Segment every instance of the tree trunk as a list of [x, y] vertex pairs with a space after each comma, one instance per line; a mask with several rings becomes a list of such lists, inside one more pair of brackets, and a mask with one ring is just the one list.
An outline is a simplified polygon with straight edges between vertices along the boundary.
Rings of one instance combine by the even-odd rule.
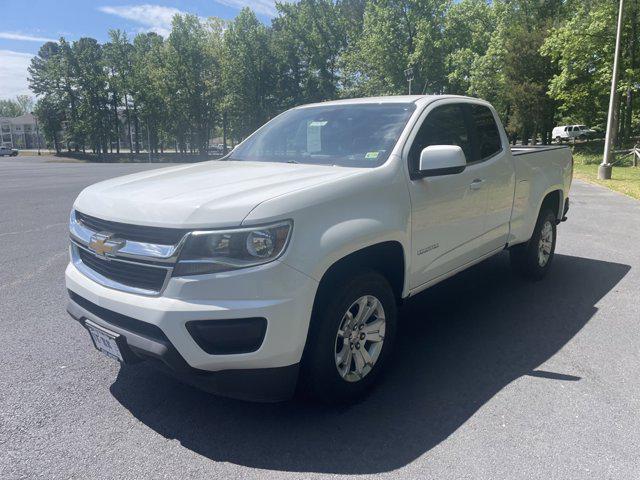
[[120, 126], [118, 117], [117, 106], [117, 95], [115, 91], [112, 96], [112, 103], [114, 119], [113, 118], [115, 128], [116, 136], [116, 151], [119, 155], [120, 151]]
[[131, 117], [129, 108], [128, 103], [128, 97], [126, 93], [125, 94], [125, 111], [127, 120], [128, 132], [128, 138], [130, 153], [131, 155], [133, 152], [132, 132], [131, 129]]
[[611, 143], [617, 147], [617, 148], [621, 148], [621, 121], [623, 113], [622, 108], [623, 108], [623, 104], [621, 96], [616, 92], [615, 101], [616, 108], [614, 108], [614, 126], [612, 130], [613, 138]]
[[[631, 34], [629, 38], [629, 54], [630, 58], [629, 65], [630, 69], [635, 70], [636, 64], [637, 34], [638, 36], [637, 25], [638, 9], [637, 0], [634, 0], [632, 4], [631, 17]], [[633, 99], [633, 91], [631, 86], [629, 86], [626, 92], [625, 119], [623, 131], [623, 141], [627, 141], [631, 138], [632, 134]]]
[[227, 122], [227, 114], [226, 109], [223, 113], [223, 155], [227, 155], [227, 127], [228, 129]]
[[137, 106], [135, 102], [134, 101], [133, 109], [134, 115], [135, 137], [135, 150], [136, 154], [140, 154], [139, 130], [139, 120], [137, 110]]

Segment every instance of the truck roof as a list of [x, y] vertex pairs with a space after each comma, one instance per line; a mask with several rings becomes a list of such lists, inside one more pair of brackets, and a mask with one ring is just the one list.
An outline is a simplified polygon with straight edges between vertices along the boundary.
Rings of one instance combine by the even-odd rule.
[[387, 96], [368, 97], [344, 99], [327, 101], [303, 105], [295, 108], [302, 108], [318, 106], [343, 105], [348, 104], [361, 104], [400, 103], [411, 104], [409, 103], [425, 104], [438, 99], [452, 98], [465, 99], [471, 99], [479, 101], [483, 101], [479, 98], [456, 95], [391, 95]]

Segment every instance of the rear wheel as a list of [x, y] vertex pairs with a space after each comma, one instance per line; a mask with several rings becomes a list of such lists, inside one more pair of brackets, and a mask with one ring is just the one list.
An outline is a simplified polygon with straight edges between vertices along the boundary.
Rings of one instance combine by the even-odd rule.
[[511, 265], [517, 273], [526, 278], [533, 280], [540, 280], [545, 276], [550, 266], [554, 256], [556, 241], [556, 216], [551, 209], [546, 208], [541, 211], [532, 236], [528, 243], [512, 247], [510, 254]]
[[558, 136], [556, 138], [556, 142], [558, 143], [562, 143], [562, 137]]
[[314, 314], [307, 349], [303, 363], [301, 382], [307, 392], [314, 398], [327, 403], [340, 403], [353, 401], [367, 392], [377, 380], [383, 369], [390, 352], [395, 335], [396, 321], [396, 304], [393, 292], [386, 278], [375, 272], [364, 272], [355, 275], [330, 290], [333, 297], [329, 298], [323, 309], [321, 305]]

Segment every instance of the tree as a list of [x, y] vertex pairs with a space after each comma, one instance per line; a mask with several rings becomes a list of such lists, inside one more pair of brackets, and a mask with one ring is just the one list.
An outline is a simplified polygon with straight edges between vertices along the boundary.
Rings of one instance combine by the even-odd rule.
[[64, 118], [63, 113], [63, 109], [58, 105], [55, 102], [51, 96], [45, 96], [37, 101], [35, 108], [35, 114], [39, 121], [39, 125], [47, 141], [52, 143], [57, 153], [60, 153], [61, 149], [59, 138], [59, 133], [62, 129], [62, 123]]
[[[474, 95], [490, 101], [500, 114], [512, 140], [540, 137], [547, 142], [555, 121], [603, 125], [606, 119], [614, 41], [616, 2], [603, 0], [301, 0], [276, 4], [277, 14], [269, 26], [261, 22], [250, 8], [245, 8], [229, 23], [215, 17], [207, 20], [191, 15], [174, 16], [171, 33], [165, 39], [154, 33], [140, 33], [130, 42], [126, 34], [118, 30], [109, 31], [109, 41], [102, 45], [92, 39], [44, 43], [28, 70], [31, 89], [38, 98], [41, 123], [62, 124], [68, 149], [88, 146], [104, 152], [126, 127], [130, 150], [139, 152], [140, 140], [146, 137], [152, 152], [174, 143], [181, 152], [205, 152], [210, 138], [222, 130], [224, 138], [243, 139], [275, 115], [295, 105], [343, 97], [407, 93], [406, 68], [413, 68], [412, 93], [448, 93]], [[638, 0], [627, 0], [619, 88], [620, 139], [630, 138], [640, 125], [638, 90], [640, 74], [638, 62]], [[28, 98], [0, 102], [0, 113], [17, 114], [31, 109]]]
[[22, 112], [19, 104], [15, 100], [7, 99], [0, 99], [0, 117], [15, 117], [21, 115]]
[[276, 101], [274, 93], [270, 87], [274, 82], [274, 61], [270, 45], [270, 34], [268, 29], [261, 23], [250, 9], [244, 8], [228, 26], [224, 33], [221, 63], [223, 88], [225, 92], [224, 107], [227, 113], [234, 138], [243, 139], [268, 120], [277, 111], [275, 107]]
[[472, 72], [475, 64], [487, 52], [497, 25], [497, 16], [495, 4], [490, 4], [483, 0], [463, 0], [453, 4], [447, 13], [445, 21], [445, 43], [446, 47], [445, 66], [447, 74], [447, 92], [464, 95], [469, 93], [471, 89]]
[[27, 95], [19, 95], [14, 99], [0, 99], [0, 117], [14, 117], [28, 113], [30, 113], [33, 109], [34, 102], [32, 97]]
[[407, 92], [407, 82], [403, 71], [410, 67], [414, 69], [414, 93], [442, 93], [447, 85], [444, 60], [445, 43], [444, 32], [445, 15], [451, 3], [449, 0], [372, 0], [365, 5], [363, 32], [359, 39], [350, 47], [345, 59], [345, 74], [348, 78], [347, 82], [351, 86], [349, 95], [399, 94]]
[[38, 118], [46, 139], [53, 144], [59, 154], [61, 147], [59, 134], [62, 129], [63, 123], [68, 117], [70, 106], [70, 100], [69, 93], [66, 87], [69, 80], [64, 67], [62, 50], [57, 42], [47, 42], [40, 49], [37, 56], [33, 57], [29, 70], [29, 81], [31, 90], [40, 97], [35, 108], [35, 113]]
[[491, 101], [500, 114], [512, 139], [519, 137], [526, 143], [530, 137], [535, 140], [540, 132], [543, 142], [548, 143], [553, 124], [556, 105], [547, 94], [547, 87], [555, 71], [551, 62], [540, 53], [540, 49], [553, 23], [563, 9], [561, 0], [505, 0], [494, 3], [496, 27], [492, 34], [485, 54], [476, 58], [472, 63], [469, 93]]
[[107, 80], [102, 53], [102, 48], [95, 39], [84, 37], [74, 43], [72, 48], [73, 58], [73, 72], [75, 80], [80, 92], [78, 108], [78, 116], [75, 132], [83, 147], [88, 142], [95, 152], [107, 152], [108, 146], [108, 134], [109, 128], [108, 111]]
[[[567, 122], [604, 126], [606, 121], [613, 58], [614, 54], [617, 11], [617, 2], [602, 0], [591, 0], [587, 2], [572, 2], [571, 7], [575, 13], [563, 24], [553, 29], [544, 44], [542, 51], [559, 69], [549, 83], [549, 95], [560, 103], [559, 109]], [[639, 70], [636, 57], [638, 38], [637, 21], [638, 3], [634, 0], [627, 3], [627, 10], [625, 14], [624, 33], [626, 40], [623, 44], [621, 56], [621, 74], [618, 93], [626, 96], [625, 107], [628, 119], [620, 123], [626, 126], [624, 135], [630, 135], [633, 115], [633, 93], [638, 87]], [[618, 111], [625, 113], [619, 104]]]
[[198, 150], [201, 154], [206, 151], [216, 114], [219, 101], [220, 70], [217, 59], [214, 55], [215, 49], [212, 45], [212, 40], [222, 36], [222, 26], [216, 22], [206, 25], [195, 15], [176, 15], [173, 19], [171, 32], [166, 43], [163, 73], [165, 85], [164, 94], [169, 109], [173, 130], [184, 152], [187, 140], [192, 150]]
[[24, 114], [32, 112], [35, 104], [33, 97], [26, 95], [18, 95], [15, 100], [18, 105], [20, 109], [21, 114]]
[[344, 15], [348, 12], [340, 8], [342, 4], [336, 4], [331, 0], [302, 0], [298, 3], [282, 4], [277, 5], [279, 16], [273, 20], [271, 46], [277, 71], [274, 77], [278, 94], [278, 109], [284, 109], [305, 102], [314, 102], [337, 97], [340, 79], [339, 62], [340, 56], [347, 47], [347, 31], [350, 18]]
[[162, 80], [160, 70], [164, 60], [164, 47], [162, 37], [154, 32], [138, 34], [134, 39], [132, 78], [132, 97], [139, 110], [140, 117], [144, 119], [150, 145], [146, 146], [151, 150], [157, 152], [163, 132], [166, 127], [167, 108], [161, 93], [162, 89], [159, 84]]
[[[128, 133], [127, 138], [129, 145], [129, 150], [132, 154], [134, 150], [134, 145], [132, 131], [131, 97], [132, 87], [132, 63], [133, 47], [129, 42], [126, 33], [119, 30], [109, 30], [110, 42], [105, 45], [104, 59], [109, 75], [108, 83], [111, 96], [112, 114], [113, 122], [118, 138], [118, 152], [119, 150], [119, 123], [117, 111], [120, 106], [124, 105], [127, 128]], [[138, 150], [137, 145], [138, 131], [136, 128], [136, 150]]]

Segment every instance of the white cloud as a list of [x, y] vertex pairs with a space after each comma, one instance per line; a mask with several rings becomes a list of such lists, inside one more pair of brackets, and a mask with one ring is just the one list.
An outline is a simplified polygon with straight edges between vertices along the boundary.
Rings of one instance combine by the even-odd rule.
[[20, 41], [41, 42], [48, 42], [50, 41], [55, 42], [56, 40], [50, 38], [30, 35], [13, 32], [0, 32], [0, 39], [16, 40]]
[[174, 15], [179, 14], [186, 13], [176, 8], [149, 4], [141, 5], [117, 6], [107, 6], [99, 7], [99, 11], [126, 19], [137, 23], [142, 26], [141, 31], [152, 31], [164, 36], [168, 36], [171, 30], [171, 22]]
[[251, 8], [254, 12], [271, 17], [276, 16], [277, 10], [275, 6], [276, 0], [215, 0], [217, 3], [234, 8], [241, 9], [245, 7]]
[[8, 50], [0, 50], [0, 84], [0, 98], [4, 99], [9, 98], [13, 98], [17, 95], [26, 94], [33, 95], [28, 88], [27, 78], [28, 74], [27, 69], [31, 62], [32, 54], [25, 53]]

